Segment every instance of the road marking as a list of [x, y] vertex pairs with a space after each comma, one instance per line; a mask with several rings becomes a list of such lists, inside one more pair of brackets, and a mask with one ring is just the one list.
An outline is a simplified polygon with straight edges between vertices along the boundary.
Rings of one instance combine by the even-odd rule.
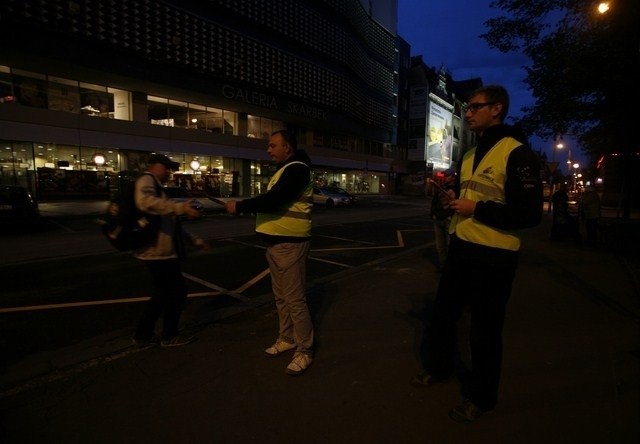
[[[105, 300], [76, 302], [69, 303], [49, 304], [29, 306], [4, 308], [0, 308], [0, 313], [12, 313], [68, 308], [72, 308], [93, 306], [143, 302], [147, 301], [151, 298], [147, 296], [145, 297], [129, 298], [125, 298]], [[215, 292], [207, 292], [191, 293], [186, 296], [190, 298], [210, 296], [228, 295], [242, 302], [246, 302], [251, 299], [238, 293], [238, 290], [234, 291], [230, 291], [186, 273], [182, 273], [184, 277], [208, 288], [215, 290]], [[242, 286], [239, 290], [247, 288], [253, 284]]]
[[[215, 291], [213, 292], [190, 293], [187, 298], [211, 296], [228, 295], [242, 302], [246, 302], [251, 299], [241, 294], [243, 292], [264, 278], [270, 273], [268, 268], [235, 290], [231, 291], [204, 280], [183, 272], [183, 277]], [[0, 313], [12, 313], [43, 310], [117, 304], [148, 301], [150, 297], [140, 297], [136, 298], [129, 298], [105, 300], [41, 305], [21, 307], [0, 308]], [[427, 229], [417, 229], [413, 230], [396, 230], [397, 245], [357, 247], [334, 248], [328, 249], [317, 249], [309, 250], [312, 252], [324, 252], [337, 251], [360, 250], [387, 249], [405, 248], [402, 232], [419, 232], [430, 231]], [[308, 259], [338, 266], [345, 268], [354, 268], [350, 265], [310, 256]], [[258, 248], [265, 249], [266, 247], [260, 245], [238, 241], [233, 239], [225, 239], [227, 241]], [[333, 239], [355, 242], [359, 241], [341, 238], [335, 238]]]
[[185, 278], [193, 281], [208, 288], [219, 291], [223, 294], [230, 296], [243, 302], [249, 301], [249, 298], [240, 294], [235, 291], [230, 291], [223, 288], [214, 284], [184, 272], [182, 274]]
[[255, 248], [266, 249], [266, 246], [258, 244], [240, 241], [239, 241], [235, 239], [221, 239], [221, 241], [225, 241], [235, 243], [242, 245], [253, 247]]
[[328, 260], [322, 259], [315, 257], [309, 256], [308, 260], [314, 260], [314, 261], [326, 263], [339, 266], [345, 268], [352, 268], [353, 266], [354, 265], [350, 265]]
[[50, 220], [49, 222], [68, 232], [70, 232], [74, 233], [76, 231], [54, 220]]
[[266, 269], [256, 276], [248, 281], [244, 284], [234, 291], [240, 293], [244, 292], [247, 289], [256, 283], [261, 280], [270, 273], [270, 269]]
[[311, 252], [321, 252], [338, 251], [361, 250], [387, 249], [400, 248], [404, 248], [405, 244], [402, 232], [425, 232], [431, 230], [423, 229], [415, 229], [413, 230], [396, 230], [397, 245], [382, 245], [366, 247], [344, 247], [340, 248], [318, 249], [312, 249]]
[[375, 242], [363, 241], [356, 240], [352, 239], [338, 237], [330, 236], [318, 235], [314, 235], [314, 237], [319, 237], [331, 239], [347, 241], [348, 242], [360, 243], [364, 244], [375, 245]]
[[47, 310], [50, 309], [66, 308], [83, 307], [88, 306], [105, 305], [145, 301], [149, 299], [149, 297], [142, 297], [136, 298], [115, 299], [109, 300], [89, 301], [70, 303], [51, 304], [20, 307], [13, 307], [0, 309], [0, 313], [11, 313], [29, 311]]

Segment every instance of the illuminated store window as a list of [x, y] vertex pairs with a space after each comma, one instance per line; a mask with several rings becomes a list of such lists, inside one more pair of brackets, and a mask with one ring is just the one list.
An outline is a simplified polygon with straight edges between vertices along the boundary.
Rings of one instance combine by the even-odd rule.
[[260, 117], [251, 115], [247, 115], [247, 137], [254, 138], [260, 138]]
[[0, 104], [5, 103], [13, 103], [16, 99], [14, 95], [10, 72], [10, 67], [0, 65]]
[[132, 120], [132, 106], [131, 95], [129, 91], [122, 90], [113, 88], [106, 88], [112, 102], [112, 106], [113, 112], [110, 116], [112, 118], [122, 120]]
[[48, 107], [50, 110], [76, 113], [80, 113], [80, 98], [79, 85], [77, 81], [49, 76], [48, 81], [48, 86], [47, 90], [48, 100]]
[[105, 86], [91, 84], [89, 83], [80, 82], [80, 86], [79, 90], [80, 94], [80, 99], [81, 111], [83, 115], [102, 117], [109, 117], [113, 115], [113, 95], [108, 92]]
[[152, 96], [147, 96], [148, 106], [148, 117], [151, 124], [166, 126], [174, 126], [173, 119], [170, 118], [169, 113], [169, 103], [168, 99]]
[[26, 106], [41, 108], [47, 108], [46, 78], [44, 74], [31, 73], [24, 71], [13, 70], [13, 80], [16, 97], [19, 104]]
[[223, 111], [224, 110], [210, 107], [207, 107], [206, 110], [205, 120], [206, 124], [205, 126], [208, 131], [216, 133], [225, 133], [224, 126], [225, 128]]
[[238, 113], [231, 111], [227, 111], [225, 110], [223, 114], [224, 118], [224, 134], [232, 134], [237, 136], [238, 134], [237, 127], [238, 129]]
[[273, 132], [284, 129], [286, 128], [284, 122], [258, 116], [248, 115], [248, 137], [253, 137], [268, 140]]
[[206, 123], [206, 114], [207, 116], [206, 106], [202, 105], [190, 104], [188, 106], [188, 124], [190, 129], [207, 130]]
[[175, 100], [169, 100], [169, 118], [173, 120], [174, 124], [173, 126], [185, 128], [189, 128], [188, 117], [188, 107], [187, 103]]

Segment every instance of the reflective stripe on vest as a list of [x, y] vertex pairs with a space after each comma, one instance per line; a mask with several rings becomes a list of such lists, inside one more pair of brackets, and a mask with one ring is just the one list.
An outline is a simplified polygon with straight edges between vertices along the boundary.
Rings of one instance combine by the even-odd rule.
[[[311, 175], [311, 171], [309, 171], [309, 182], [298, 199], [294, 201], [287, 207], [279, 211], [275, 211], [270, 213], [258, 213], [256, 219], [256, 232], [271, 235], [298, 237], [309, 237], [311, 233], [311, 213], [313, 198], [313, 185]], [[285, 168], [296, 163], [308, 166], [301, 161], [295, 161], [285, 165], [277, 171], [271, 179], [266, 190], [270, 190], [280, 178]]]
[[[460, 175], [460, 198], [472, 200], [476, 202], [483, 201], [494, 201], [500, 203], [505, 203], [505, 194], [504, 187], [506, 180], [506, 168], [508, 159], [511, 152], [523, 144], [510, 137], [505, 137], [490, 149], [473, 172], [473, 167], [476, 148], [469, 150], [463, 157]], [[465, 217], [455, 214], [450, 222], [449, 233], [455, 233], [457, 237], [466, 241], [481, 245], [515, 251], [520, 249], [520, 238], [513, 233], [485, 225], [472, 217]]]

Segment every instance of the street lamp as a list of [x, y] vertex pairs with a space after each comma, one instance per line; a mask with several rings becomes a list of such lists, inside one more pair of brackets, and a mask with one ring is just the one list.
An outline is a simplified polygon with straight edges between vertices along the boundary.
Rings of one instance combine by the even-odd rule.
[[554, 146], [554, 148], [552, 154], [552, 162], [555, 166], [555, 158], [556, 150], [564, 148], [564, 144], [563, 143], [562, 138], [561, 136]]
[[564, 148], [563, 140], [562, 142], [562, 136], [559, 136], [556, 140], [553, 146], [552, 153], [552, 162], [548, 164], [550, 175], [549, 180], [550, 178], [549, 202], [548, 211], [551, 212], [551, 197], [555, 190], [555, 177], [557, 169], [558, 164], [556, 161], [556, 150]]
[[561, 135], [560, 138], [556, 140], [556, 142], [553, 147], [552, 154], [552, 161], [550, 165], [551, 179], [552, 190], [553, 190], [554, 180], [553, 181], [554, 174], [557, 168], [556, 155], [556, 150], [558, 150], [564, 148], [564, 144], [563, 143]]

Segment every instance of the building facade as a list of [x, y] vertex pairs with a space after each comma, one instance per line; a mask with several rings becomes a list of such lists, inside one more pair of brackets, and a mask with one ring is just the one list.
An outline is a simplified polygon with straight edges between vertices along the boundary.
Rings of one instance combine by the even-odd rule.
[[[283, 0], [278, 2], [215, 0], [78, 0], [24, 1], [4, 0], [0, 6], [0, 183], [26, 185], [41, 199], [107, 196], [117, 177], [143, 169], [152, 151], [166, 154], [182, 165], [172, 181], [198, 194], [204, 192], [219, 196], [253, 196], [264, 191], [273, 167], [266, 154], [267, 139], [273, 130], [292, 130], [312, 159], [316, 183], [337, 185], [356, 193], [395, 193], [401, 176], [408, 174], [407, 150], [398, 116], [401, 112], [400, 66], [409, 59], [409, 44], [399, 45], [395, 29], [397, 0], [377, 1], [368, 9], [358, 0]], [[370, 9], [383, 12], [385, 27], [375, 20]]]
[[409, 76], [409, 91], [407, 96], [409, 105], [408, 146], [407, 155], [410, 173], [405, 179], [404, 189], [411, 194], [424, 193], [427, 178], [439, 178], [446, 169], [455, 169], [465, 151], [473, 145], [476, 136], [469, 130], [464, 117], [463, 107], [473, 90], [482, 86], [482, 80], [478, 78], [460, 82], [455, 82], [443, 66], [438, 70], [425, 64], [422, 55], [411, 57]]

